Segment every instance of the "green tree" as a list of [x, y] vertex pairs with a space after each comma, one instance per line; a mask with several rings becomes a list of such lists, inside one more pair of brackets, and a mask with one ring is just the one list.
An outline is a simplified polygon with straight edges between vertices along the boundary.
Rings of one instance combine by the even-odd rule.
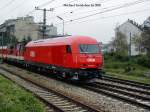
[[120, 55], [127, 55], [128, 53], [128, 48], [127, 37], [122, 33], [118, 31], [116, 32], [116, 36], [113, 40], [112, 43], [114, 48], [117, 54], [118, 53]]
[[145, 27], [143, 30], [142, 35], [141, 33], [142, 39], [142, 44], [143, 46], [146, 50], [148, 55], [150, 55], [150, 28]]
[[22, 38], [21, 42], [27, 42], [26, 38], [24, 38], [26, 37]]
[[142, 43], [142, 39], [141, 35], [134, 35], [133, 39], [132, 37], [132, 42], [135, 46], [138, 52], [139, 51], [141, 55], [143, 51], [144, 53], [144, 49]]
[[27, 44], [28, 40], [24, 37], [21, 42], [24, 46]]
[[33, 41], [32, 40], [32, 39], [29, 35], [27, 38], [27, 42]]
[[11, 44], [13, 44], [13, 45], [17, 43], [18, 41], [16, 37], [14, 36], [12, 36], [11, 39]]
[[[4, 44], [2, 45], [5, 46], [11, 41], [9, 40], [11, 40], [9, 36], [6, 35], [6, 33], [0, 33], [0, 45]], [[2, 41], [3, 41], [3, 42], [2, 43]]]

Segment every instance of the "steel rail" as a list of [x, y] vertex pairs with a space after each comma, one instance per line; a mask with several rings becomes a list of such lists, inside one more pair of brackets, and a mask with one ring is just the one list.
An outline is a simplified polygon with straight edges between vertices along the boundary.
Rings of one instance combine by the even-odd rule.
[[[1, 69], [11, 74], [12, 74], [13, 78], [15, 76], [19, 78], [20, 78], [20, 81], [21, 79], [23, 83], [24, 81], [30, 85], [26, 86], [23, 84], [19, 84], [20, 86], [24, 86], [23, 87], [31, 92], [32, 92], [39, 98], [44, 102], [51, 107], [53, 107], [56, 111], [63, 112], [67, 112], [65, 111], [69, 112], [69, 111], [71, 112], [76, 111], [81, 112], [79, 111], [84, 112], [100, 112], [100, 111], [94, 108], [88, 106], [68, 97], [62, 94], [52, 90], [50, 90], [35, 83], [30, 80], [27, 79], [23, 77], [19, 76], [15, 73], [12, 71], [2, 67], [0, 67], [0, 69]], [[12, 80], [10, 77], [9, 79], [10, 75], [9, 77], [5, 75], [8, 79]], [[18, 84], [17, 80], [16, 82], [15, 80], [14, 82]], [[34, 89], [36, 88], [41, 88], [39, 89]]]
[[105, 82], [100, 82], [101, 80], [98, 82], [94, 82], [99, 85], [104, 85], [110, 87], [108, 86], [112, 87], [112, 86], [119, 89], [127, 90], [133, 92], [135, 92], [141, 94], [150, 95], [150, 91], [143, 90], [143, 88], [141, 91], [141, 88], [136, 88], [138, 87], [134, 88], [130, 87], [126, 87], [126, 85], [121, 85], [111, 84], [113, 83], [110, 84], [106, 82], [104, 83]]
[[[92, 85], [88, 84], [90, 85], [85, 85], [82, 87], [88, 90], [90, 90], [96, 92], [100, 94], [103, 94], [116, 99], [121, 100], [134, 105], [141, 107], [145, 109], [146, 109], [150, 110], [150, 104], [145, 103], [141, 102], [140, 101], [139, 99], [137, 100], [135, 96], [133, 97], [132, 98], [133, 94], [132, 95], [127, 93], [128, 92], [124, 93], [123, 91], [120, 92], [119, 90], [110, 88], [108, 87], [109, 88], [102, 86], [104, 85], [98, 86], [94, 85], [94, 84]], [[138, 98], [144, 99], [143, 97], [141, 98], [142, 97], [138, 96]], [[147, 102], [149, 102], [147, 98], [146, 101]]]
[[139, 82], [133, 81], [122, 79], [116, 78], [109, 76], [104, 75], [102, 79], [105, 80], [106, 80], [118, 83], [129, 85], [134, 86], [139, 88], [146, 89], [150, 90], [150, 84], [141, 83]]
[[150, 97], [140, 95], [136, 93], [134, 93], [130, 91], [127, 90], [129, 89], [125, 90], [124, 90], [120, 88], [116, 88], [112, 85], [113, 86], [109, 85], [102, 85], [95, 83], [94, 82], [94, 86], [92, 83], [92, 87], [93, 86], [97, 88], [103, 88], [103, 89], [118, 93], [119, 94], [125, 95], [130, 97], [133, 98], [142, 100], [149, 101], [150, 103]]

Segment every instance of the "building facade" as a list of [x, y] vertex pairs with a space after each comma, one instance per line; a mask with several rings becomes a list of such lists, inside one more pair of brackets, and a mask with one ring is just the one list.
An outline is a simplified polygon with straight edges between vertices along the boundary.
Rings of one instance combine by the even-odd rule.
[[[56, 27], [52, 24], [50, 25], [46, 25], [45, 34], [45, 38], [50, 38], [54, 36], [55, 36], [59, 35], [57, 33], [57, 27]], [[41, 39], [39, 38], [43, 37], [43, 25], [41, 24], [39, 24], [39, 28], [41, 32], [42, 33], [40, 33], [38, 38]]]
[[[3, 40], [7, 42], [3, 42], [6, 43], [13, 43], [13, 41], [22, 42], [24, 40], [35, 40], [43, 38], [42, 31], [42, 24], [36, 23], [35, 24], [34, 19], [32, 16], [29, 16], [25, 17], [20, 17], [16, 19], [11, 19], [7, 20], [2, 24], [0, 26], [0, 38], [3, 37]], [[55, 26], [51, 25], [47, 25], [46, 28], [46, 38], [50, 37], [48, 36], [51, 35], [57, 35], [57, 28]], [[1, 38], [0, 40], [2, 40]]]
[[20, 42], [24, 39], [31, 38], [32, 40], [36, 40], [38, 37], [38, 31], [39, 33], [38, 28], [39, 26], [38, 25], [34, 23], [34, 18], [32, 16], [29, 16], [25, 17], [21, 17], [16, 19], [12, 19], [6, 20], [1, 26], [0, 24], [0, 29], [1, 35], [3, 32], [3, 37], [4, 39], [9, 38], [10, 43], [12, 40], [13, 42], [14, 37], [18, 42]]
[[141, 54], [139, 53], [141, 52], [137, 50], [135, 45], [133, 41], [132, 41], [135, 36], [140, 36], [142, 32], [142, 30], [141, 26], [131, 20], [127, 20], [127, 21], [120, 25], [115, 29], [115, 33], [116, 35], [118, 31], [125, 35], [127, 38], [127, 42], [130, 47], [130, 40], [131, 42], [131, 55], [133, 56]]
[[110, 53], [115, 52], [115, 49], [112, 43], [113, 42], [110, 42], [106, 44], [102, 44], [102, 52], [105, 53]]

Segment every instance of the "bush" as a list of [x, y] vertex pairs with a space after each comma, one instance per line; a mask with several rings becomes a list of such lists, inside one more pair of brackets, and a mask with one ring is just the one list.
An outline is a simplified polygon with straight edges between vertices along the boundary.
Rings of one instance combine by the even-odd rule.
[[116, 55], [115, 58], [116, 60], [123, 61], [124, 62], [129, 61], [129, 57], [127, 56], [120, 55]]
[[150, 56], [143, 55], [133, 56], [129, 58], [128, 56], [123, 55], [116, 53], [106, 53], [108, 54], [104, 54], [104, 63], [106, 64], [104, 64], [106, 68], [117, 68], [115, 69], [119, 68], [124, 67], [122, 68], [129, 66], [129, 65], [126, 64], [130, 64], [130, 66], [137, 65], [135, 66], [141, 66], [145, 67], [150, 68]]
[[150, 68], [150, 57], [146, 56], [140, 56], [142, 57], [138, 57], [137, 62], [137, 64], [141, 65], [145, 67]]
[[104, 60], [110, 60], [117, 61], [121, 61], [126, 62], [124, 61], [129, 61], [129, 57], [125, 55], [116, 53], [108, 53], [104, 55]]

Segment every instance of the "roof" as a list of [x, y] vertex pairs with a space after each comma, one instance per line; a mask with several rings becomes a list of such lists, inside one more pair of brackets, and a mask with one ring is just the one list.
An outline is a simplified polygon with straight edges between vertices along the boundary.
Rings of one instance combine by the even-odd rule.
[[134, 21], [129, 19], [127, 21], [117, 27], [118, 28], [122, 27], [123, 26], [127, 23], [129, 23], [141, 31], [142, 31], [142, 29], [141, 25], [140, 25]]
[[71, 45], [73, 43], [90, 43], [88, 44], [92, 43], [90, 44], [95, 43], [97, 43], [96, 39], [86, 36], [69, 36], [67, 37], [59, 37], [55, 38], [43, 39], [38, 40], [29, 42], [26, 46], [27, 47], [39, 46], [54, 45], [65, 45], [63, 44], [67, 45]]

